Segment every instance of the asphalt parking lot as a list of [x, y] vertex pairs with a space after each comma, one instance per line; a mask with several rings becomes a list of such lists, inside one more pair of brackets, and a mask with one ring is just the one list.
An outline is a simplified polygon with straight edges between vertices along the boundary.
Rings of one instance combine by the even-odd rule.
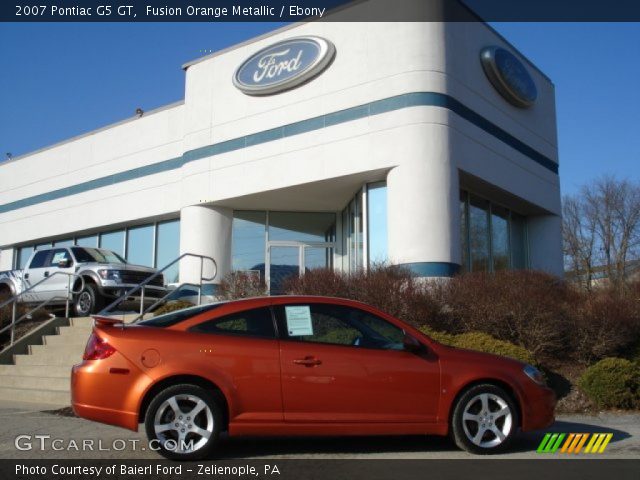
[[[48, 406], [19, 404], [2, 401], [0, 405], [0, 458], [21, 459], [61, 459], [65, 458], [124, 459], [160, 459], [159, 455], [147, 448], [144, 432], [137, 433], [72, 417], [67, 417], [41, 412]], [[400, 437], [333, 437], [311, 438], [224, 438], [219, 445], [217, 459], [332, 459], [370, 458], [417, 459], [446, 459], [469, 458], [474, 457], [457, 449], [451, 441], [442, 437], [404, 436]], [[605, 413], [596, 416], [578, 415], [561, 415], [553, 426], [545, 431], [520, 434], [509, 453], [491, 458], [541, 458], [535, 451], [545, 432], [588, 433], [613, 433], [613, 438], [600, 458], [640, 459], [640, 413], [618, 414]], [[572, 457], [583, 458], [589, 455], [583, 453]], [[23, 436], [17, 441], [21, 449], [16, 448], [17, 436]]]

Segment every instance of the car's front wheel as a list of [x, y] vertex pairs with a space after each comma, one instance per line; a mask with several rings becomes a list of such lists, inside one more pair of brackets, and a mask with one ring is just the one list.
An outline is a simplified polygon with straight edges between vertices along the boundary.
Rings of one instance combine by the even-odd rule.
[[211, 454], [219, 437], [222, 418], [222, 412], [213, 394], [204, 388], [194, 385], [183, 384], [170, 387], [159, 393], [150, 404], [145, 417], [145, 427], [150, 446], [155, 449], [166, 458], [180, 460], [195, 460], [205, 458]]
[[77, 317], [85, 317], [95, 313], [101, 308], [103, 301], [98, 292], [96, 287], [93, 284], [86, 282], [80, 293], [75, 296], [74, 301], [74, 312]]
[[511, 442], [516, 433], [519, 422], [517, 409], [511, 396], [500, 387], [490, 384], [483, 384], [472, 387], [461, 396], [455, 406], [452, 418], [452, 432], [455, 442], [460, 448], [472, 453], [481, 454], [488, 454], [499, 453], [505, 450]]

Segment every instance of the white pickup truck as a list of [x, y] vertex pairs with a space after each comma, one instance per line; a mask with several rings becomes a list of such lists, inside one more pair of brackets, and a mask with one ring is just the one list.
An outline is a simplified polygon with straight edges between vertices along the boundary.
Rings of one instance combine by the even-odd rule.
[[[109, 250], [76, 246], [70, 247], [55, 247], [36, 250], [27, 261], [25, 269], [0, 272], [0, 303], [12, 296], [23, 292], [36, 285], [36, 287], [20, 297], [17, 303], [36, 304], [49, 300], [53, 306], [63, 306], [71, 292], [73, 304], [73, 311], [76, 316], [87, 316], [101, 310], [108, 301], [113, 301], [157, 272], [154, 268], [129, 264], [117, 254]], [[154, 301], [167, 293], [162, 275], [157, 275], [145, 288], [145, 300]], [[70, 283], [68, 275], [53, 275], [57, 272], [71, 273], [81, 277], [85, 284], [77, 277], [73, 277]]]

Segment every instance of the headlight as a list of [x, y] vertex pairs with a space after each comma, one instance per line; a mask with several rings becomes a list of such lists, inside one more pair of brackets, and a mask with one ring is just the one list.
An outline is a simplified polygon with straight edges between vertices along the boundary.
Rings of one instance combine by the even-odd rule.
[[117, 282], [121, 282], [120, 270], [101, 269], [97, 271], [99, 275], [103, 280], [112, 280]]
[[546, 386], [546, 382], [543, 374], [538, 369], [531, 365], [526, 365], [523, 370], [526, 375], [537, 384], [541, 386]]

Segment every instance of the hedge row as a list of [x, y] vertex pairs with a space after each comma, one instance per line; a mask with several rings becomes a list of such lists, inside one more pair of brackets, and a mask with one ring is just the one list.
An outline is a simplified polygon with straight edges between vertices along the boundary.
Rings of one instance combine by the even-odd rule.
[[578, 291], [556, 277], [539, 272], [525, 271], [505, 271], [492, 274], [478, 273], [466, 274], [442, 281], [426, 281], [414, 278], [409, 272], [397, 267], [380, 266], [370, 271], [347, 275], [327, 270], [313, 270], [300, 277], [291, 278], [287, 284], [287, 292], [294, 294], [326, 295], [356, 299], [375, 306], [414, 325], [452, 334], [479, 332], [524, 348], [539, 362], [552, 359], [577, 360], [585, 364], [607, 357], [632, 357], [640, 348], [640, 295], [619, 296], [612, 292], [604, 290], [590, 294]]

